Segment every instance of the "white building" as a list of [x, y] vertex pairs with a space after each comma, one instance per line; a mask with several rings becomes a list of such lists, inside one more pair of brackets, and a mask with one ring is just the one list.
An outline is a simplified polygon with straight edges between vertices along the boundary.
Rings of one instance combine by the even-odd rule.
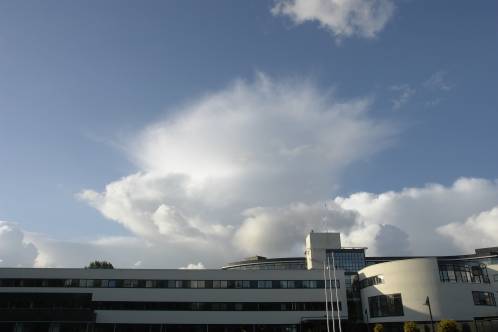
[[[229, 264], [221, 269], [211, 270], [79, 269], [46, 269], [0, 268], [0, 331], [96, 331], [162, 331], [262, 331], [327, 331], [326, 317], [329, 317], [329, 329], [339, 331], [339, 318], [343, 331], [367, 331], [367, 324], [383, 323], [388, 331], [399, 331], [404, 321], [415, 321], [421, 325], [430, 326], [429, 307], [425, 304], [428, 297], [434, 322], [441, 319], [455, 319], [470, 331], [498, 331], [494, 323], [498, 317], [496, 302], [498, 279], [498, 248], [482, 249], [471, 255], [438, 257], [365, 257], [365, 248], [342, 248], [339, 233], [311, 233], [306, 237], [305, 257], [268, 258], [257, 256]], [[337, 268], [322, 270], [329, 261]], [[330, 305], [331, 297], [334, 301], [334, 311]], [[324, 287], [336, 284], [337, 288]]]

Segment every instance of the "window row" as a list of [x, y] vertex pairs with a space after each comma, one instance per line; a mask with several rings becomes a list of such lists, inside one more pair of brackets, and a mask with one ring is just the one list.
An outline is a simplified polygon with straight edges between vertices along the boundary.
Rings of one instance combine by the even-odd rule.
[[459, 282], [468, 283], [490, 283], [486, 267], [464, 265], [450, 264], [440, 264], [439, 267], [440, 280], [443, 282], [450, 282], [455, 283]]
[[[243, 288], [254, 289], [270, 289], [307, 288], [324, 288], [324, 280], [153, 280], [131, 279], [0, 279], [0, 287], [51, 287], [96, 288], [197, 288], [220, 289], [239, 289]], [[339, 280], [336, 280], [335, 285], [340, 288]]]
[[301, 270], [306, 269], [306, 267], [305, 263], [265, 263], [263, 264], [251, 264], [231, 267], [225, 268], [228, 270]]
[[377, 275], [375, 276], [369, 277], [359, 281], [359, 285], [361, 289], [371, 286], [384, 283], [384, 276], [382, 275]]
[[493, 293], [492, 292], [474, 291], [472, 292], [474, 303], [475, 305], [479, 305], [496, 306], [495, 298]]
[[[111, 301], [101, 301], [99, 302], [94, 302], [94, 310], [149, 310], [172, 311], [325, 311], [325, 302], [145, 302]], [[337, 304], [334, 302], [334, 310], [337, 311]], [[341, 310], [341, 304], [339, 301], [339, 310]]]
[[370, 317], [382, 317], [399, 316], [403, 316], [404, 314], [402, 301], [401, 294], [397, 293], [399, 294], [382, 295], [370, 297], [368, 299]]
[[[53, 302], [45, 300], [41, 301], [34, 298], [18, 300], [15, 299], [7, 301], [0, 299], [0, 310], [5, 309], [11, 310], [42, 309], [79, 309], [84, 308], [96, 310], [138, 310], [161, 311], [325, 311], [325, 306], [324, 302], [160, 302], [116, 301], [101, 301], [85, 303], [73, 303], [65, 301], [59, 301]], [[334, 311], [337, 311], [337, 306], [341, 311], [341, 304], [339, 301], [339, 306], [333, 302]]]

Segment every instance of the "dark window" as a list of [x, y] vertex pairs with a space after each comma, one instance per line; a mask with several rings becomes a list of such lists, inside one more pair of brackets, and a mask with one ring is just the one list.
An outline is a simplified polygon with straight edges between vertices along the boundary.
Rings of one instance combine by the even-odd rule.
[[370, 317], [379, 317], [400, 316], [404, 316], [401, 294], [393, 294], [389, 295], [384, 295], [369, 297], [368, 300], [370, 315]]
[[370, 277], [360, 280], [359, 284], [361, 289], [371, 286], [384, 283], [384, 279], [383, 275], [376, 275], [378, 276], [374, 276]]
[[489, 279], [485, 265], [474, 265], [474, 266], [463, 264], [456, 264], [444, 262], [438, 264], [440, 279], [442, 282], [457, 283], [489, 283]]
[[496, 305], [494, 294], [491, 292], [474, 291], [472, 292], [474, 303], [475, 305], [479, 305], [494, 306]]
[[346, 272], [356, 272], [362, 269], [366, 266], [365, 261], [365, 253], [364, 249], [331, 249], [327, 251], [327, 258], [330, 262], [331, 265], [334, 260], [336, 268], [342, 269]]

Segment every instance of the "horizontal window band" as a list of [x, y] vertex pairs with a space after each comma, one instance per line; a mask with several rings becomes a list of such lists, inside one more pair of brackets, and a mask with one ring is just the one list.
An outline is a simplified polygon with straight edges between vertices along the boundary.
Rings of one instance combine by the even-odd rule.
[[[14, 279], [0, 279], [0, 287], [37, 287], [70, 288], [145, 288], [194, 289], [309, 289], [324, 288], [324, 280], [157, 280], [135, 279], [36, 279], [32, 278]], [[340, 283], [338, 279], [336, 282], [332, 282], [332, 286], [336, 285], [340, 289]]]

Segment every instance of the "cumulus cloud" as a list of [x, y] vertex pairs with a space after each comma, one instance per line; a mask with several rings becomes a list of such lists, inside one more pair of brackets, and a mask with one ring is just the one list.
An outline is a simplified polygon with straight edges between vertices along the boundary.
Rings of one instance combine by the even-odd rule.
[[401, 84], [399, 85], [394, 85], [389, 88], [390, 91], [397, 94], [397, 96], [396, 97], [392, 99], [393, 109], [397, 110], [399, 109], [404, 105], [412, 98], [416, 91], [416, 90], [409, 85], [407, 84]]
[[[233, 235], [239, 239], [255, 230], [251, 225], [260, 223], [261, 218], [288, 213], [298, 220], [304, 220], [304, 214], [317, 208], [313, 204], [329, 196], [336, 186], [341, 172], [349, 165], [369, 157], [388, 146], [395, 132], [391, 123], [375, 121], [367, 114], [372, 102], [367, 98], [340, 100], [334, 96], [333, 91], [320, 89], [310, 81], [274, 80], [260, 73], [253, 82], [239, 80], [220, 91], [208, 95], [175, 110], [174, 116], [148, 126], [128, 143], [131, 159], [135, 161], [139, 171], [108, 184], [104, 191], [84, 190], [77, 196], [101, 212], [104, 216], [121, 224], [138, 237], [156, 246], [180, 248], [175, 252], [185, 260], [182, 266], [195, 259], [190, 248], [198, 248], [201, 256], [217, 257], [219, 261], [228, 255], [236, 256], [247, 252], [246, 241], [230, 241]], [[232, 249], [222, 253], [216, 248], [220, 243], [232, 245]], [[300, 226], [299, 244], [306, 227]], [[263, 247], [259, 251], [269, 250], [272, 254], [274, 249]]]
[[272, 15], [284, 15], [289, 17], [295, 24], [302, 24], [308, 21], [314, 21], [319, 23], [321, 27], [329, 31], [339, 40], [348, 37], [356, 36], [367, 38], [373, 38], [381, 31], [392, 17], [394, 13], [395, 7], [391, 0], [277, 0], [275, 5], [272, 9]]
[[[462, 246], [460, 242], [451, 241], [448, 235], [458, 228], [452, 223], [465, 221], [469, 217], [495, 207], [498, 201], [498, 182], [483, 179], [467, 178], [460, 178], [450, 186], [443, 186], [439, 184], [429, 184], [423, 187], [407, 188], [398, 192], [392, 191], [378, 194], [368, 193], [356, 193], [346, 197], [335, 197], [334, 202], [344, 209], [354, 211], [359, 214], [367, 226], [374, 225], [388, 224], [396, 227], [405, 234], [395, 236], [409, 242], [408, 252], [420, 255], [451, 254], [467, 251], [483, 244], [479, 241], [480, 237], [474, 237], [475, 240], [469, 240], [469, 246]], [[358, 233], [353, 239], [347, 239], [352, 245], [364, 245], [372, 242], [370, 234], [364, 232], [362, 237]], [[397, 252], [396, 246], [378, 247], [384, 242], [376, 243], [371, 253], [378, 253]], [[483, 232], [491, 226], [493, 222], [486, 218], [487, 222], [472, 222], [473, 227]], [[497, 242], [498, 238], [490, 238], [488, 243]], [[454, 225], [444, 227], [450, 224]]]
[[441, 234], [449, 238], [458, 246], [468, 251], [470, 251], [478, 247], [494, 247], [498, 246], [498, 205], [491, 209], [472, 216], [463, 222], [455, 222], [438, 228], [437, 231]]
[[234, 244], [243, 248], [246, 254], [253, 255], [257, 254], [262, 250], [273, 255], [286, 256], [289, 252], [300, 253], [303, 246], [305, 236], [312, 230], [317, 231], [338, 231], [347, 234], [360, 223], [355, 212], [342, 209], [332, 202], [321, 202], [312, 204], [298, 203], [283, 207], [261, 207], [249, 209], [244, 212], [245, 220], [234, 235]]
[[32, 267], [37, 256], [38, 252], [37, 248], [31, 243], [27, 241], [24, 236], [24, 232], [14, 223], [0, 220], [0, 267]]
[[375, 121], [368, 113], [373, 104], [367, 97], [341, 101], [331, 91], [320, 89], [309, 81], [275, 80], [261, 74], [253, 82], [238, 81], [219, 91], [212, 93], [173, 110], [170, 116], [145, 128], [127, 142], [128, 151], [137, 168], [136, 172], [107, 184], [102, 191], [88, 189], [78, 193], [79, 198], [131, 232], [128, 237], [105, 237], [90, 241], [59, 241], [35, 234], [23, 238], [22, 232], [11, 225], [4, 223], [0, 236], [13, 241], [0, 241], [0, 265], [14, 258], [12, 250], [28, 253], [23, 264], [41, 266], [61, 266], [80, 267], [95, 259], [111, 261], [117, 267], [197, 268], [216, 267], [247, 255], [288, 256], [303, 255], [304, 236], [311, 230], [341, 232], [344, 246], [368, 246], [368, 255], [445, 254], [467, 251], [480, 244], [473, 240], [463, 245], [464, 239], [452, 234], [458, 231], [472, 234], [490, 244], [496, 242], [495, 217], [498, 198], [498, 182], [481, 179], [465, 178], [459, 179], [449, 186], [434, 184], [380, 193], [359, 192], [346, 196], [334, 196], [342, 171], [350, 165], [361, 161], [388, 147], [396, 133], [391, 123]]

